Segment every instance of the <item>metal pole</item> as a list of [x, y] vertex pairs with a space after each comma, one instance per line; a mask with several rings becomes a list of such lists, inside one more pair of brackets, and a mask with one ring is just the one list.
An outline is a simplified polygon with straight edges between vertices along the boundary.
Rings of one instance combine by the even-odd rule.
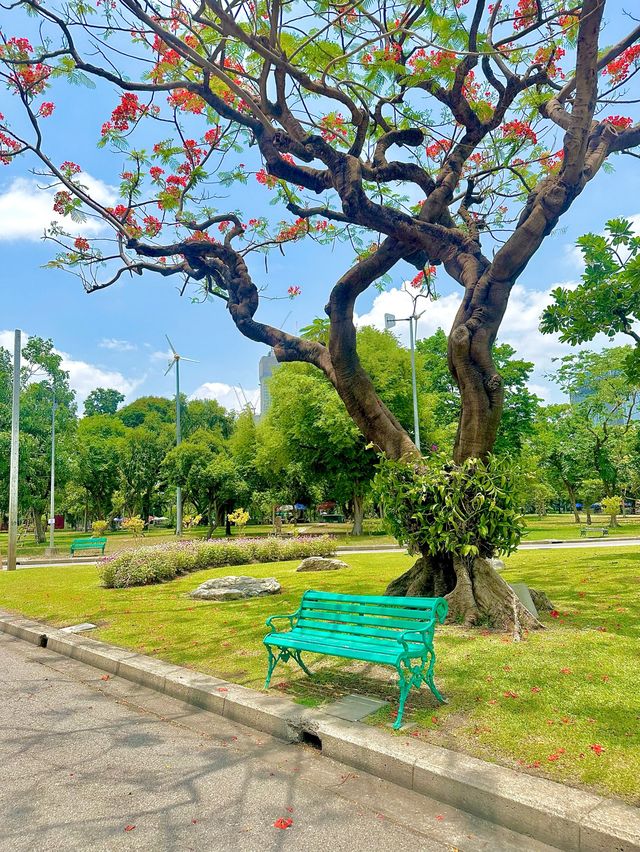
[[55, 416], [56, 408], [55, 387], [53, 387], [52, 412], [51, 441], [51, 465], [50, 488], [50, 513], [49, 517], [50, 533], [49, 547], [51, 556], [54, 555], [55, 507]]
[[[409, 318], [410, 328], [410, 346], [411, 358], [412, 380], [413, 406], [414, 420], [414, 442], [419, 452], [421, 452], [420, 440], [419, 423], [416, 374], [415, 353], [415, 339], [417, 332], [417, 319], [414, 314]], [[414, 320], [416, 324], [415, 332], [414, 329]]]
[[9, 525], [7, 570], [16, 570], [17, 543], [18, 478], [19, 464], [19, 418], [20, 394], [21, 331], [16, 328], [14, 342], [12, 415], [11, 428], [9, 503]]
[[[179, 358], [176, 358], [176, 446], [180, 446], [181, 440], [180, 404], [179, 360]], [[176, 536], [182, 536], [182, 495], [180, 485], [176, 490]]]

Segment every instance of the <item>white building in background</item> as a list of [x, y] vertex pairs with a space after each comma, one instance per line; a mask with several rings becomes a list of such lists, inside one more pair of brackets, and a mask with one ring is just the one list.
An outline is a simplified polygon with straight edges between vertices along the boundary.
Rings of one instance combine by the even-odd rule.
[[260, 417], [264, 416], [270, 407], [271, 401], [271, 397], [268, 386], [269, 380], [279, 364], [271, 348], [268, 354], [261, 357], [259, 361], [259, 377], [260, 399]]

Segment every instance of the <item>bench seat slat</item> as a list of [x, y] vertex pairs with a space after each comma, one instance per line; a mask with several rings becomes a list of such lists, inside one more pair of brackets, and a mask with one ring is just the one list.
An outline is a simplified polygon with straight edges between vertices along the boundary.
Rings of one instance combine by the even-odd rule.
[[[310, 631], [294, 629], [284, 635], [315, 644], [321, 644], [323, 648], [325, 643], [339, 645], [345, 647], [379, 649], [385, 654], [390, 653], [396, 655], [404, 650], [404, 646], [396, 639], [382, 639], [375, 637], [359, 636], [346, 633], [337, 634], [329, 631], [315, 630]], [[423, 652], [425, 647], [422, 642], [408, 642], [407, 646], [413, 651]]]
[[[374, 646], [358, 646], [342, 644], [338, 642], [331, 642], [330, 638], [324, 638], [318, 641], [313, 641], [308, 638], [293, 637], [289, 634], [268, 636], [269, 643], [282, 648], [289, 648], [299, 650], [304, 650], [330, 656], [338, 656], [367, 661], [395, 665], [404, 648], [398, 644], [398, 649], [393, 651]], [[421, 656], [421, 652], [417, 651], [414, 656]]]

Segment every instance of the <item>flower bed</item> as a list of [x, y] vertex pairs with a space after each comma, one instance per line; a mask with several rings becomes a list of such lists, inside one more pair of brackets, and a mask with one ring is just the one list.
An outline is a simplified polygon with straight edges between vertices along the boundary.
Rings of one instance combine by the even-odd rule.
[[286, 539], [272, 537], [223, 539], [204, 541], [180, 541], [123, 551], [113, 556], [104, 557], [99, 563], [103, 585], [109, 588], [120, 588], [164, 582], [193, 571], [209, 568], [301, 559], [311, 556], [331, 556], [335, 554], [336, 540], [327, 536], [317, 537], [300, 536]]

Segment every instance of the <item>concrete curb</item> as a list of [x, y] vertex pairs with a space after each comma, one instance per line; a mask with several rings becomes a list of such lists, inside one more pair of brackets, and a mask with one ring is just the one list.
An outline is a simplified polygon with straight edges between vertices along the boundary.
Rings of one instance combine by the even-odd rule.
[[446, 749], [396, 736], [364, 724], [344, 721], [317, 710], [303, 707], [283, 697], [267, 694], [83, 636], [65, 633], [42, 623], [0, 611], [0, 631], [69, 657], [284, 740], [311, 742], [321, 747], [325, 756], [568, 852], [640, 852], [640, 808], [525, 774]]

